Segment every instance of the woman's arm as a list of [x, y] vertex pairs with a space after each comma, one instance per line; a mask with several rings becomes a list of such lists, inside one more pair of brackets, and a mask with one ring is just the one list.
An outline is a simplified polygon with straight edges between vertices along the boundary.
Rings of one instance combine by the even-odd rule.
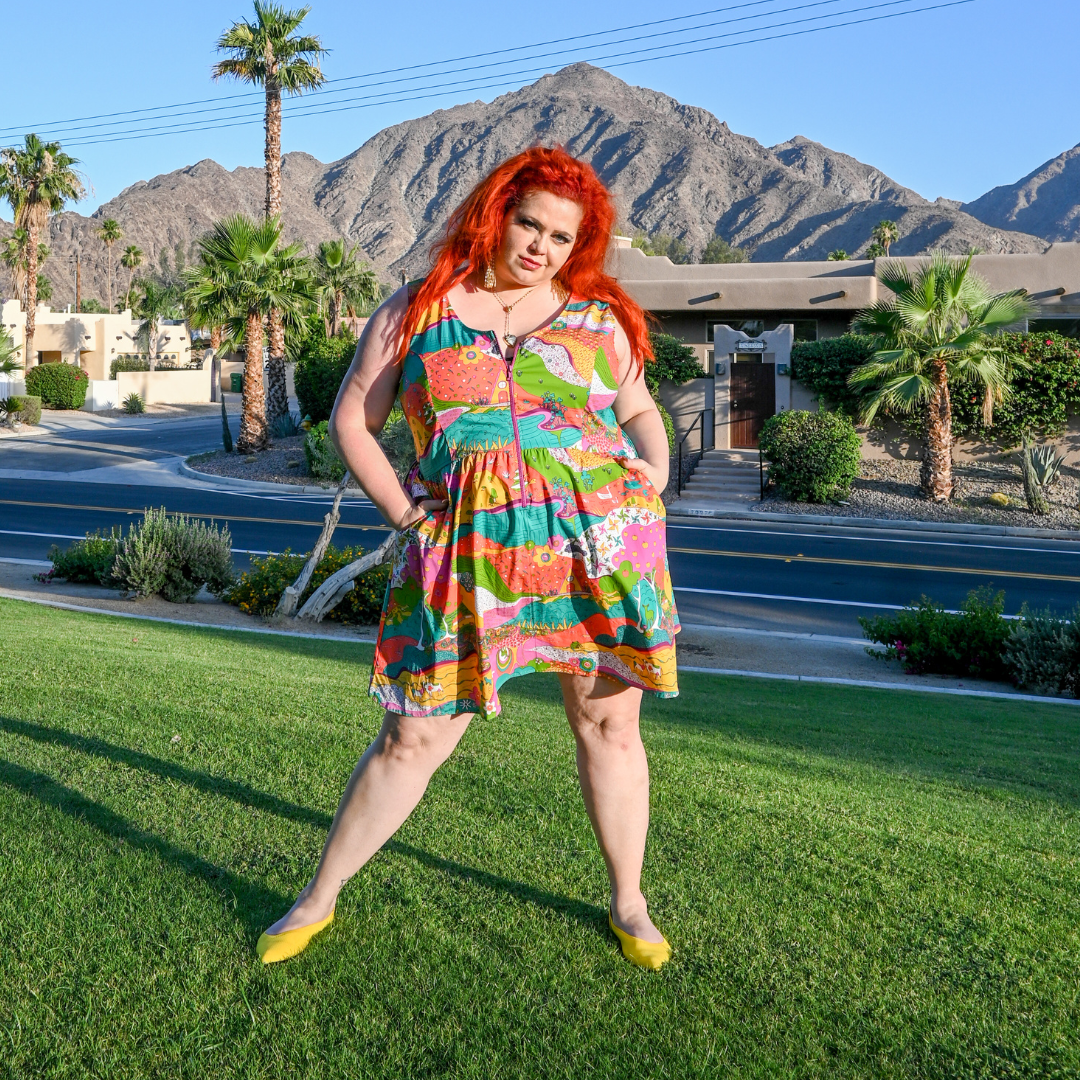
[[401, 366], [397, 354], [400, 329], [408, 305], [407, 288], [401, 288], [378, 309], [367, 324], [357, 346], [353, 361], [339, 391], [329, 423], [329, 434], [343, 462], [385, 519], [398, 530], [407, 527], [423, 518], [428, 510], [443, 509], [447, 505], [444, 501], [424, 500], [418, 503], [407, 493], [377, 440], [394, 405], [401, 374]]
[[614, 407], [616, 418], [621, 426], [630, 436], [638, 450], [639, 457], [626, 460], [626, 466], [644, 472], [658, 493], [666, 488], [669, 476], [670, 453], [667, 436], [661, 416], [645, 382], [643, 370], [639, 372], [632, 360], [629, 342], [621, 327], [615, 327], [615, 350], [619, 365], [619, 388]]

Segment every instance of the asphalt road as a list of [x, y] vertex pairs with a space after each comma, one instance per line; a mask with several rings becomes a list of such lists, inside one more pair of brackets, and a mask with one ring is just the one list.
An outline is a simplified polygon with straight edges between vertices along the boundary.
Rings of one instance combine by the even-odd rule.
[[[798, 525], [783, 523], [673, 519], [668, 526], [670, 566], [683, 622], [859, 637], [858, 617], [886, 612], [925, 595], [949, 608], [958, 608], [972, 588], [983, 586], [1005, 590], [1007, 613], [1018, 613], [1023, 603], [1067, 612], [1080, 600], [1080, 542]], [[70, 431], [42, 439], [5, 440], [0, 446], [0, 557], [43, 559], [52, 543], [65, 544], [91, 530], [123, 526], [152, 505], [228, 523], [240, 568], [252, 553], [310, 549], [331, 501], [328, 497], [297, 494], [231, 493], [205, 488], [64, 480], [62, 475], [141, 462], [160, 463], [219, 445], [220, 419]], [[386, 528], [373, 506], [358, 500], [344, 500], [336, 542], [367, 546], [377, 544]], [[33, 479], [12, 477], [22, 470], [37, 474]]]

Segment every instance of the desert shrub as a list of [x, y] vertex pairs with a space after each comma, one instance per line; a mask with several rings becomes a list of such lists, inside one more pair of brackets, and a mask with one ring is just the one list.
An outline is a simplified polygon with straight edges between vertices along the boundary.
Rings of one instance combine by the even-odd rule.
[[126, 413], [131, 414], [140, 414], [145, 412], [145, 403], [141, 396], [136, 392], [131, 392], [125, 399], [123, 403], [123, 408]]
[[148, 358], [127, 356], [120, 356], [112, 359], [110, 366], [110, 380], [115, 380], [118, 372], [150, 371], [150, 363]]
[[861, 458], [861, 441], [849, 417], [842, 413], [819, 412], [815, 413], [795, 410], [780, 413], [768, 418], [762, 428], [759, 445], [763, 456], [769, 463], [769, 477], [777, 486], [784, 497], [791, 500], [821, 503], [846, 497], [858, 472]]
[[304, 440], [303, 447], [310, 475], [318, 479], [340, 482], [344, 475], [345, 469], [328, 435], [328, 423], [324, 420], [313, 426], [307, 433]]
[[56, 578], [78, 583], [109, 584], [121, 538], [121, 531], [115, 527], [105, 536], [100, 530], [86, 533], [85, 539], [76, 541], [63, 551], [54, 544], [47, 555], [53, 566], [47, 573], [41, 575], [40, 580], [46, 581]]
[[9, 423], [15, 422], [36, 425], [41, 419], [42, 400], [39, 396], [29, 395], [13, 395], [3, 401], [3, 410]]
[[287, 438], [299, 434], [299, 417], [291, 413], [285, 413], [271, 421], [269, 427], [270, 435], [274, 438]]
[[[243, 573], [234, 585], [222, 595], [222, 599], [249, 614], [268, 616], [273, 614], [285, 588], [293, 583], [305, 564], [307, 556], [286, 551], [263, 558], [253, 557], [251, 569]], [[390, 569], [389, 562], [366, 572], [356, 579], [355, 586], [326, 617], [340, 622], [365, 625], [379, 622]], [[299, 602], [301, 606], [330, 575], [363, 556], [367, 552], [358, 546], [338, 549], [330, 545]]]
[[62, 363], [47, 363], [37, 365], [26, 372], [25, 378], [27, 393], [39, 396], [46, 407], [57, 409], [80, 409], [85, 401], [89, 379], [87, 373], [72, 364]]
[[133, 525], [119, 547], [112, 576], [115, 583], [139, 596], [160, 595], [171, 603], [189, 602], [205, 583], [215, 595], [219, 595], [229, 588], [235, 579], [231, 551], [231, 536], [229, 530], [183, 515], [170, 516], [163, 508], [145, 510], [142, 522]]
[[1007, 681], [1009, 676], [1003, 654], [1011, 629], [1009, 621], [1003, 619], [1004, 592], [993, 593], [985, 587], [970, 592], [959, 613], [949, 612], [925, 597], [895, 614], [859, 619], [865, 637], [884, 646], [884, 651], [867, 650], [870, 655], [883, 660], [898, 660], [908, 674], [936, 674]]
[[1005, 644], [1003, 656], [1005, 666], [1012, 679], [1018, 686], [1044, 694], [1069, 694], [1080, 699], [1080, 604], [1075, 607], [1069, 618], [1055, 616], [1050, 611], [1032, 612], [1024, 605], [1021, 622], [1014, 626]]
[[1033, 432], [1045, 439], [1055, 438], [1065, 430], [1070, 415], [1080, 412], [1080, 342], [1056, 333], [1003, 333], [997, 340], [1008, 357], [1027, 362], [1028, 368], [1014, 368], [1009, 381], [1010, 392], [994, 406], [992, 427], [984, 425], [982, 411], [983, 391], [974, 387], [955, 387], [952, 394], [953, 430], [956, 436], [1008, 446], [1019, 446], [1026, 432]]
[[352, 361], [356, 346], [356, 338], [346, 331], [339, 337], [327, 338], [324, 333], [317, 330], [306, 337], [294, 371], [294, 382], [301, 415], [310, 416], [313, 421], [328, 420], [342, 382]]
[[813, 341], [796, 342], [791, 350], [792, 376], [813, 391], [827, 407], [840, 410], [853, 417], [858, 415], [860, 397], [848, 384], [848, 378], [853, 370], [870, 359], [874, 351], [872, 337], [848, 333], [840, 337]]

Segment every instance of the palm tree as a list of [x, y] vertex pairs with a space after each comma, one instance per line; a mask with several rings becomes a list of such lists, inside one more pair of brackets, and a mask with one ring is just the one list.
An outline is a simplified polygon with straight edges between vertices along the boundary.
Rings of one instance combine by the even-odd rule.
[[118, 222], [113, 219], [106, 219], [96, 231], [96, 235], [102, 242], [106, 249], [108, 285], [108, 311], [113, 312], [112, 286], [113, 260], [111, 254], [111, 249], [113, 245], [123, 238], [124, 234]]
[[10, 336], [5, 329], [0, 328], [0, 374], [10, 374], [23, 367], [18, 358], [18, 354], [21, 350], [21, 346], [15, 346]]
[[844, 261], [848, 260], [849, 256], [847, 251], [843, 249], [836, 249], [827, 254], [827, 261]]
[[[13, 293], [25, 307], [26, 301], [27, 270], [29, 262], [28, 246], [29, 242], [29, 234], [26, 229], [18, 228], [0, 246], [0, 256], [8, 268], [12, 279]], [[45, 243], [39, 243], [37, 249], [37, 262], [39, 270], [39, 293], [40, 291], [40, 269], [50, 254], [50, 249]]]
[[287, 317], [302, 311], [314, 302], [314, 290], [300, 243], [281, 247], [281, 225], [276, 216], [257, 224], [240, 213], [219, 222], [199, 243], [204, 267], [192, 274], [187, 295], [189, 304], [199, 309], [226, 311], [245, 320], [243, 339], [245, 359], [241, 425], [236, 449], [243, 454], [264, 449], [269, 445], [267, 405], [263, 387], [263, 321], [274, 308]]
[[193, 329], [210, 329], [210, 346], [216, 355], [220, 354], [223, 338], [223, 329], [233, 316], [233, 312], [227, 305], [215, 284], [220, 274], [220, 268], [208, 262], [205, 251], [201, 262], [185, 270], [185, 283], [183, 302], [189, 324]]
[[129, 282], [126, 297], [126, 306], [130, 307], [132, 302], [133, 274], [143, 264], [144, 252], [135, 245], [130, 245], [125, 248], [120, 260], [121, 264], [129, 271]]
[[345, 238], [321, 243], [314, 261], [314, 278], [321, 305], [328, 314], [331, 336], [337, 336], [343, 311], [348, 306], [357, 306], [377, 300], [379, 296], [379, 282], [374, 272], [359, 260], [359, 247], [347, 248]]
[[996, 393], [1007, 393], [1008, 365], [995, 334], [1031, 315], [1036, 309], [1021, 291], [993, 295], [987, 282], [971, 271], [971, 257], [955, 258], [939, 252], [917, 268], [914, 276], [903, 263], [883, 263], [878, 270], [879, 281], [895, 295], [859, 312], [853, 323], [853, 331], [874, 336], [878, 348], [869, 361], [855, 369], [849, 378], [850, 385], [868, 390], [862, 419], [870, 421], [882, 406], [898, 413], [926, 412], [926, 452], [923, 459], [922, 482], [925, 493], [936, 502], [946, 502], [953, 493], [951, 384], [979, 385]]
[[82, 180], [74, 168], [78, 160], [62, 152], [59, 142], [43, 143], [35, 133], [24, 137], [24, 147], [11, 147], [0, 150], [0, 197], [6, 198], [14, 212], [16, 227], [27, 229], [26, 327], [23, 356], [28, 367], [32, 365], [34, 354], [33, 348], [36, 320], [39, 235], [50, 215], [60, 212], [67, 201], [80, 199], [84, 192]]
[[[218, 39], [217, 49], [233, 54], [213, 67], [213, 78], [229, 77], [265, 88], [265, 129], [266, 217], [280, 217], [282, 210], [281, 177], [281, 92], [294, 95], [319, 88], [325, 81], [318, 62], [326, 52], [318, 37], [295, 33], [310, 11], [308, 6], [293, 10], [259, 0], [254, 0], [255, 22], [238, 21]], [[272, 420], [287, 410], [286, 379], [284, 360], [285, 337], [280, 312], [274, 309], [269, 312], [269, 360], [267, 372]]]
[[874, 228], [871, 233], [871, 238], [882, 250], [884, 257], [889, 258], [891, 243], [896, 242], [899, 237], [898, 225], [890, 220], [881, 220]]
[[163, 286], [152, 280], [148, 280], [141, 283], [141, 294], [133, 308], [133, 314], [140, 318], [139, 336], [146, 338], [150, 370], [154, 370], [156, 358], [160, 351], [159, 329], [161, 320], [177, 318], [181, 315], [175, 292], [171, 289]]

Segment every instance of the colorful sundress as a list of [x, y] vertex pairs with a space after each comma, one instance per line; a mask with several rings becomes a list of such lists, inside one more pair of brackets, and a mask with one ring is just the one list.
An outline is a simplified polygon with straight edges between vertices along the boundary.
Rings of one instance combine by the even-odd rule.
[[632, 440], [619, 428], [612, 409], [617, 390], [613, 316], [606, 304], [572, 297], [558, 316], [541, 329], [520, 338], [504, 357], [496, 334], [465, 327], [446, 298], [426, 312], [404, 361], [398, 399], [414, 437], [418, 459], [405, 485], [415, 498], [448, 500], [448, 508], [399, 533], [378, 636], [370, 693], [388, 709], [404, 715], [499, 714], [499, 690], [511, 677], [540, 671], [608, 676], [667, 698], [677, 696], [675, 636], [679, 629], [667, 564], [664, 504], [646, 477], [618, 460], [637, 456]]

